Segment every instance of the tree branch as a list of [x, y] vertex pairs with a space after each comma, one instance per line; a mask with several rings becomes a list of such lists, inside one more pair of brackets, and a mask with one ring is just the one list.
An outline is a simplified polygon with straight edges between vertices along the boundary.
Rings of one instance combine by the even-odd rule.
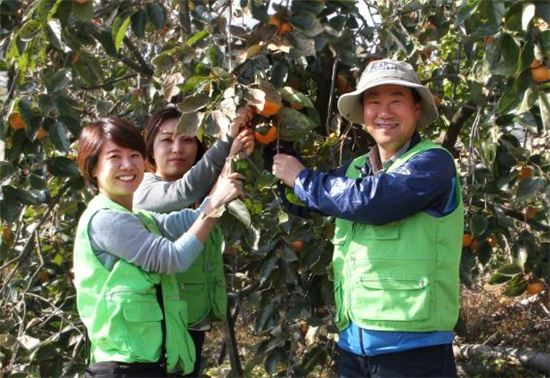
[[518, 348], [491, 346], [476, 344], [465, 344], [463, 345], [454, 345], [453, 350], [455, 357], [467, 359], [480, 355], [519, 360], [523, 366], [533, 369], [546, 374], [550, 374], [550, 354], [531, 350], [526, 348]]
[[146, 72], [149, 72], [148, 76], [152, 76], [154, 72], [153, 68], [146, 62], [137, 48], [129, 38], [125, 36], [123, 41], [133, 55]]
[[84, 90], [91, 90], [103, 88], [104, 89], [108, 86], [124, 80], [132, 78], [137, 76], [137, 74], [129, 74], [109, 81], [104, 82], [104, 83], [92, 86], [81, 86], [80, 88]]
[[451, 123], [445, 136], [442, 146], [452, 153], [452, 155], [456, 157], [457, 153], [454, 146], [455, 146], [459, 134], [464, 124], [467, 120], [477, 109], [477, 105], [471, 100], [470, 100], [459, 109], [453, 116], [451, 120]]

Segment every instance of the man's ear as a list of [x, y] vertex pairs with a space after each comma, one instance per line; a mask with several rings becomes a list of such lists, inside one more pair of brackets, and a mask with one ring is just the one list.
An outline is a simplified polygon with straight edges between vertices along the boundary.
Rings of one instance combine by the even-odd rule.
[[415, 116], [417, 122], [420, 119], [422, 111], [422, 102], [416, 102], [415, 105]]

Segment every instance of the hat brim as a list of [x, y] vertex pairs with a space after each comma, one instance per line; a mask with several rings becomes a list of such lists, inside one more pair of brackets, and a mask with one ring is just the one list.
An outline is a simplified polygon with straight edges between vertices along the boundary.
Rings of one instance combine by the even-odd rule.
[[366, 90], [381, 85], [391, 84], [403, 86], [416, 89], [421, 98], [421, 114], [416, 128], [422, 128], [427, 126], [434, 122], [438, 117], [438, 112], [431, 91], [425, 86], [398, 79], [390, 80], [384, 78], [380, 80], [374, 80], [352, 92], [346, 93], [339, 98], [337, 107], [341, 115], [352, 123], [364, 124], [363, 109], [361, 97]]

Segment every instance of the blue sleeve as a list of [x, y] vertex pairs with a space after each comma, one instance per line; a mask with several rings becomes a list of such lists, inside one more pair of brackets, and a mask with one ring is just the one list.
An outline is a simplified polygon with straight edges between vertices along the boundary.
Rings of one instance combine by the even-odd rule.
[[456, 174], [453, 160], [446, 151], [438, 149], [430, 149], [415, 156], [390, 174], [382, 172], [359, 179], [353, 179], [332, 173], [323, 173], [309, 169], [303, 170], [296, 179], [294, 191], [299, 198], [311, 209], [332, 216], [357, 222], [379, 225], [406, 218], [420, 211], [428, 211], [432, 213], [443, 213], [446, 209], [450, 196], [454, 196], [453, 181]]
[[[283, 204], [285, 207], [288, 213], [304, 218], [310, 218], [310, 210], [316, 210], [301, 206], [290, 203], [286, 197], [285, 190], [292, 190], [284, 184], [278, 181], [277, 186], [278, 192]], [[344, 176], [351, 161], [340, 167], [329, 172], [328, 174], [331, 174], [335, 176]]]

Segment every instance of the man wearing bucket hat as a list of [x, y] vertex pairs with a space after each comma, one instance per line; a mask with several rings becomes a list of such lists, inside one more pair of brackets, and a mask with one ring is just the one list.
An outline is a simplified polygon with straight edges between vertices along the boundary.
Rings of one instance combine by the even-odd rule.
[[412, 67], [404, 62], [386, 59], [369, 63], [359, 81], [356, 91], [341, 96], [338, 103], [339, 112], [351, 122], [363, 124], [376, 143], [368, 153], [333, 171], [326, 173], [306, 168], [293, 156], [282, 154], [274, 155], [273, 174], [290, 187], [308, 208], [335, 217], [334, 252], [333, 259], [336, 325], [340, 329], [338, 367], [340, 377], [370, 376], [375, 377], [442, 377], [457, 376], [452, 350], [453, 330], [459, 311], [459, 268], [463, 227], [463, 209], [458, 177], [452, 156], [438, 145], [421, 139], [418, 131], [437, 119], [438, 113], [430, 90], [421, 83]]

